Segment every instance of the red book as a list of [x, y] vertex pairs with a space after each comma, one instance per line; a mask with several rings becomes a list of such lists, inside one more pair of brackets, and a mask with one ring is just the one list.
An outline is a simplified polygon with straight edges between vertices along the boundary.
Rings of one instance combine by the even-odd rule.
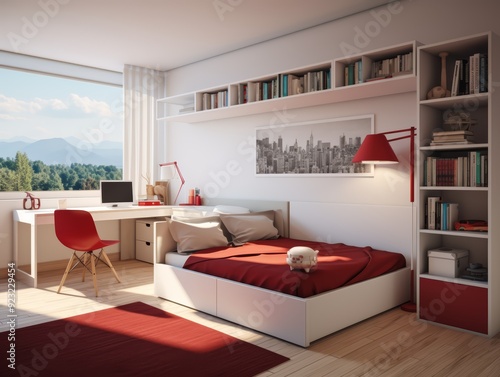
[[142, 200], [138, 202], [139, 207], [140, 206], [152, 206], [161, 205], [161, 202], [158, 200]]

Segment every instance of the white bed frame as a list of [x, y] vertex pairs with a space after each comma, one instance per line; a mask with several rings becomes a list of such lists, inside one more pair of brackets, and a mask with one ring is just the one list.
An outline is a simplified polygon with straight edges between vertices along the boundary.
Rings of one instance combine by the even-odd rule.
[[[307, 298], [296, 297], [164, 264], [164, 253], [158, 250], [155, 257], [154, 272], [154, 290], [156, 296], [172, 301], [304, 347], [309, 346], [311, 342], [409, 301], [410, 285], [410, 271], [408, 267], [370, 280]], [[339, 214], [337, 205], [332, 203], [281, 202], [237, 200], [221, 200], [220, 204], [245, 206], [253, 211], [276, 209], [283, 214], [283, 235], [300, 239], [321, 240], [331, 242], [342, 242], [350, 245], [381, 247], [375, 244], [359, 242], [360, 234], [368, 234], [363, 229], [362, 219], [371, 219], [370, 215], [355, 219], [356, 230], [351, 230], [354, 239], [347, 239], [345, 230], [338, 234], [343, 235], [335, 241], [335, 231], [328, 230], [318, 233], [313, 230], [328, 227], [335, 229], [336, 217], [341, 217], [343, 227], [349, 225], [345, 218], [347, 213]], [[406, 237], [405, 251], [400, 248], [404, 234], [411, 234], [411, 213], [407, 208], [380, 206], [348, 206], [340, 209], [349, 210], [357, 209], [373, 214], [384, 213], [384, 219], [390, 218], [392, 212], [397, 216], [385, 229], [387, 235], [378, 238], [389, 240], [399, 234], [396, 241], [397, 248], [384, 246], [385, 250], [399, 251], [409, 258], [411, 246]], [[303, 224], [299, 230], [292, 225], [294, 219]], [[167, 236], [161, 241], [168, 243], [175, 242]], [[402, 221], [401, 215], [410, 217], [409, 226], [406, 220]], [[211, 205], [219, 204], [213, 200]], [[290, 220], [292, 227], [288, 226]]]

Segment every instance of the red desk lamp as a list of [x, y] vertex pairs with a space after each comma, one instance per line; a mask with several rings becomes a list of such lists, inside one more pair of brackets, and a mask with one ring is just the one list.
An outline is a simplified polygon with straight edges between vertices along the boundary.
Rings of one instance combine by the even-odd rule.
[[160, 168], [160, 172], [161, 180], [171, 180], [174, 175], [174, 171], [173, 173], [171, 167], [174, 167], [181, 181], [181, 184], [178, 191], [174, 201], [173, 204], [175, 204], [181, 191], [183, 185], [184, 185], [185, 181], [176, 161], [172, 161], [174, 162], [159, 163]]

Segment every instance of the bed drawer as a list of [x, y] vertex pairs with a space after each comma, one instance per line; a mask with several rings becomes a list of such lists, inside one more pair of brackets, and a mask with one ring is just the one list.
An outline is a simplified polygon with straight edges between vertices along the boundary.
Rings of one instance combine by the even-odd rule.
[[136, 259], [139, 260], [150, 263], [153, 263], [154, 259], [154, 251], [155, 253], [154, 246], [155, 246], [153, 242], [140, 240], [136, 239]]

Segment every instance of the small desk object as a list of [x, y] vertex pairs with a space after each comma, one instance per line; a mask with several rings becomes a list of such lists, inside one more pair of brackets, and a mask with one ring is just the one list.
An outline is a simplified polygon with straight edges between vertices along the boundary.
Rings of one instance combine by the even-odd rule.
[[[37, 287], [37, 271], [38, 253], [42, 251], [37, 247], [38, 225], [50, 224], [54, 224], [54, 213], [55, 209], [40, 209], [38, 210], [17, 210], [13, 211], [14, 251], [14, 259], [18, 268], [16, 272], [16, 277], [30, 286]], [[135, 227], [135, 219], [154, 217], [162, 217], [171, 215], [173, 206], [137, 206], [115, 207], [102, 207], [91, 207], [73, 208], [89, 211], [92, 215], [95, 222], [99, 221], [120, 220], [121, 224], [120, 229], [120, 252], [122, 259], [124, 256], [133, 258], [135, 254], [135, 232], [125, 231], [123, 225], [123, 220], [130, 220]], [[20, 268], [19, 263], [21, 251], [29, 253], [29, 264]], [[22, 246], [20, 242], [22, 236]]]

